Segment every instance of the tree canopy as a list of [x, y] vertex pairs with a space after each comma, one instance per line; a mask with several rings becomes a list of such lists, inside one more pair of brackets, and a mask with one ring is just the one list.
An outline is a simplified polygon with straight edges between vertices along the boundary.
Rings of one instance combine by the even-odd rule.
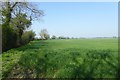
[[[37, 6], [30, 2], [14, 2], [10, 0], [6, 1], [8, 2], [2, 2], [2, 6], [1, 4], [2, 9], [0, 10], [2, 13], [2, 23], [0, 23], [2, 26], [2, 50], [4, 51], [14, 47], [22, 45], [23, 41], [22, 43], [22, 38], [23, 34], [27, 34], [25, 32], [31, 25], [33, 20], [39, 20], [41, 17], [42, 16], [44, 15], [44, 12], [36, 7]], [[35, 32], [31, 31], [32, 34], [35, 34], [33, 33]], [[26, 38], [32, 40], [34, 39]]]

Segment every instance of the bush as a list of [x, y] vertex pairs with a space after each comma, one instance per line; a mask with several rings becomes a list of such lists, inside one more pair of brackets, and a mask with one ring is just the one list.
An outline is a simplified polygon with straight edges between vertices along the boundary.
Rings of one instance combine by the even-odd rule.
[[52, 39], [57, 39], [57, 37], [53, 35], [51, 38]]
[[33, 31], [27, 31], [23, 33], [22, 38], [22, 44], [25, 44], [33, 40], [34, 40], [35, 34]]
[[17, 38], [17, 33], [14, 31], [16, 30], [14, 30], [10, 27], [9, 27], [6, 25], [2, 25], [2, 51], [5, 51], [12, 48], [16, 46]]

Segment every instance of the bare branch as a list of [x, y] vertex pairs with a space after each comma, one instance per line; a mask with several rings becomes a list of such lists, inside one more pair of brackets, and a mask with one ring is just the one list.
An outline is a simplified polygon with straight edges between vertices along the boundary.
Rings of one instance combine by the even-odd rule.
[[11, 8], [12, 9], [19, 3], [17, 2], [15, 2]]

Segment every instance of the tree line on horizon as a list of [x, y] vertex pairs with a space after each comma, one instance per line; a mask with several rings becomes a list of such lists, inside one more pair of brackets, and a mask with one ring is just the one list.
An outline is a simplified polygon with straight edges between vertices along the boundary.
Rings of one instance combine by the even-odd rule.
[[[68, 37], [62, 36], [58, 36], [52, 35], [50, 38], [50, 35], [47, 30], [48, 29], [42, 29], [39, 34], [40, 38], [35, 37], [37, 38], [34, 39], [38, 40], [42, 40], [55, 39], [87, 39], [84, 37], [79, 37], [81, 38], [75, 37]], [[95, 38], [118, 38], [115, 36], [111, 37], [92, 37]]]
[[[55, 39], [69, 39], [71, 38], [69, 37], [60, 36], [58, 37], [54, 35], [53, 34], [50, 38], [50, 35], [47, 30], [48, 29], [42, 29], [39, 34], [40, 38], [36, 38], [36, 40], [42, 40]], [[74, 39], [73, 36], [71, 39]]]

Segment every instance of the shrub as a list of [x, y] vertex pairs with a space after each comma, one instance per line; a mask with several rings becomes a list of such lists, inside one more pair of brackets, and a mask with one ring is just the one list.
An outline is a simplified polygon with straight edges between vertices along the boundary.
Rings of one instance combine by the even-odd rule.
[[5, 51], [12, 48], [16, 46], [17, 38], [17, 33], [14, 31], [16, 30], [14, 30], [10, 27], [9, 27], [6, 25], [2, 25], [2, 50]]
[[33, 31], [27, 31], [23, 33], [22, 38], [22, 44], [25, 44], [33, 40], [34, 40], [35, 34]]

